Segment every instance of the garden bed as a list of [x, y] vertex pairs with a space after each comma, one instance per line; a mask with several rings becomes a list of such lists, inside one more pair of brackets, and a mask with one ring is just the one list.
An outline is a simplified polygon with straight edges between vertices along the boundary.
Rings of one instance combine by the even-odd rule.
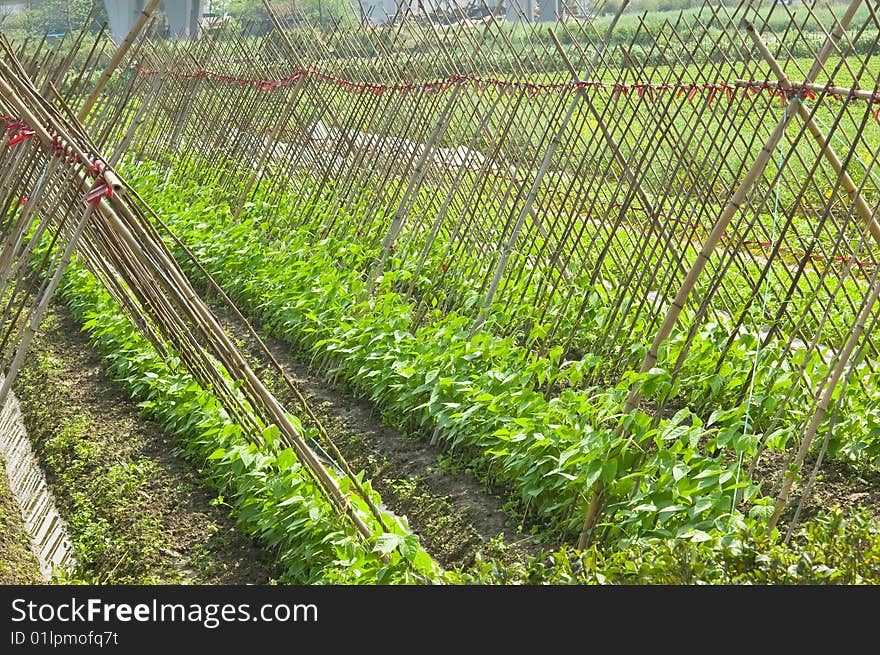
[[105, 584], [190, 583], [213, 584], [262, 584], [271, 582], [277, 574], [271, 554], [240, 533], [215, 494], [206, 487], [195, 467], [175, 455], [175, 440], [153, 422], [140, 416], [137, 406], [105, 372], [100, 356], [62, 305], [55, 305], [45, 320], [15, 386], [32, 442], [68, 524], [79, 562], [72, 579]]

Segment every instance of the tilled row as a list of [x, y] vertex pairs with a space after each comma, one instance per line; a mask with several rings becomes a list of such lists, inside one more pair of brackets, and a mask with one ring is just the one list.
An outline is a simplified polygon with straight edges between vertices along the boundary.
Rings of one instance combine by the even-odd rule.
[[62, 305], [53, 305], [17, 380], [23, 426], [27, 427], [34, 459], [56, 499], [59, 520], [67, 524], [71, 550], [75, 553], [76, 566], [56, 576], [58, 582], [82, 582], [104, 584], [267, 584], [279, 576], [272, 553], [256, 545], [252, 539], [240, 532], [224, 506], [216, 502], [216, 494], [205, 485], [197, 468], [174, 454], [174, 438], [150, 420], [140, 416], [136, 403], [105, 371], [100, 356]]

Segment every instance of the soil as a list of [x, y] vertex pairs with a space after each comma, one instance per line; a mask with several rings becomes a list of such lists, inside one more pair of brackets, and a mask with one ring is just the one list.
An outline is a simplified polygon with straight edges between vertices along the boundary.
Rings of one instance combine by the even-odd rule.
[[[379, 411], [371, 400], [358, 396], [345, 386], [331, 382], [311, 370], [302, 357], [287, 343], [260, 334], [261, 339], [306, 401], [354, 472], [364, 470], [374, 489], [380, 493], [387, 509], [407, 518], [410, 529], [419, 536], [423, 547], [446, 569], [464, 569], [474, 564], [478, 553], [509, 562], [523, 562], [543, 549], [540, 544], [528, 534], [527, 528], [505, 509], [505, 498], [489, 492], [470, 472], [440, 465], [444, 452], [417, 435], [407, 435], [383, 423]], [[307, 426], [311, 424], [299, 401], [257, 343], [229, 309], [214, 306], [214, 310], [224, 327], [233, 335], [255, 371], [271, 386], [270, 390]]]
[[0, 460], [0, 585], [29, 584], [39, 584], [43, 583], [37, 558], [32, 548], [30, 538], [25, 530], [23, 519], [16, 499], [9, 487], [4, 461]]
[[[844, 508], [867, 507], [874, 518], [880, 521], [880, 472], [859, 472], [843, 463], [834, 461], [826, 461], [823, 465], [819, 480], [812, 490], [811, 497], [804, 511], [805, 518], [815, 514], [815, 508], [825, 508], [840, 507]], [[812, 470], [813, 462], [807, 462], [805, 469]]]
[[[880, 471], [861, 471], [842, 461], [825, 459], [805, 501], [797, 520], [800, 526], [820, 513], [835, 509], [849, 510], [866, 509], [874, 520], [880, 521]], [[761, 484], [764, 493], [777, 494], [780, 480], [780, 473], [786, 465], [786, 455], [778, 452], [764, 450], [755, 468], [754, 479]], [[802, 501], [805, 486], [808, 482], [815, 465], [815, 459], [811, 457], [805, 461], [800, 480], [794, 485], [786, 508], [779, 520], [780, 527], [787, 526], [794, 517], [798, 506]]]
[[55, 305], [44, 320], [15, 385], [32, 443], [71, 533], [80, 567], [73, 578], [103, 584], [266, 584], [278, 577], [273, 555], [242, 534], [202, 481], [198, 469], [175, 454], [173, 439], [155, 423], [138, 415], [137, 406], [103, 369], [100, 354], [88, 344], [87, 338], [62, 306]]

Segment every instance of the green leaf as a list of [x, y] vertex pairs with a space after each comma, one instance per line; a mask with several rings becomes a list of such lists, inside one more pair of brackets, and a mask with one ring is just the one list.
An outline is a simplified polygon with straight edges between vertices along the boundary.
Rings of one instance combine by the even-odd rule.
[[601, 478], [604, 482], [608, 483], [612, 482], [615, 478], [617, 471], [618, 467], [618, 463], [616, 459], [612, 459], [604, 464], [601, 471]]
[[282, 501], [277, 504], [278, 507], [282, 507], [301, 503], [305, 501], [305, 498], [301, 495], [295, 494]]
[[407, 535], [400, 544], [399, 549], [405, 559], [412, 561], [420, 551], [419, 542], [419, 537], [414, 534]]
[[393, 533], [383, 533], [377, 537], [375, 546], [372, 551], [382, 554], [388, 554], [405, 543], [406, 536]]
[[749, 511], [749, 517], [753, 519], [767, 521], [771, 518], [774, 512], [774, 506], [770, 504], [766, 505], [757, 505], [752, 507]]
[[587, 465], [585, 485], [587, 489], [592, 488], [594, 484], [598, 481], [602, 473], [603, 467], [603, 463], [599, 460], [594, 460]]
[[706, 497], [702, 497], [697, 499], [692, 509], [693, 515], [698, 515], [709, 509], [713, 507], [715, 503], [713, 498]]
[[287, 448], [278, 453], [276, 460], [278, 468], [282, 471], [285, 471], [291, 467], [296, 463], [296, 458], [295, 454], [291, 448]]
[[704, 531], [695, 529], [689, 534], [689, 538], [692, 543], [699, 543], [708, 541], [712, 540], [712, 536]]
[[686, 476], [689, 472], [689, 468], [685, 463], [679, 462], [673, 467], [672, 474], [675, 481], [677, 482]]
[[682, 505], [673, 504], [662, 508], [658, 510], [658, 514], [662, 515], [663, 514], [679, 512], [688, 508]]
[[281, 435], [280, 430], [276, 424], [272, 424], [264, 428], [262, 432], [262, 438], [266, 444], [270, 446], [276, 443], [279, 439]]

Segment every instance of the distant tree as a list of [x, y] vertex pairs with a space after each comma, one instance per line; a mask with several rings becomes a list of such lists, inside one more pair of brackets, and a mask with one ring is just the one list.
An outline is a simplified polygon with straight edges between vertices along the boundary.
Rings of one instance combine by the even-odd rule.
[[[341, 16], [354, 14], [354, 0], [270, 0], [271, 5], [282, 17], [291, 18], [298, 15], [306, 17], [312, 21], [323, 22], [337, 19]], [[262, 0], [229, 0], [225, 3], [226, 11], [243, 21], [251, 19], [263, 19], [266, 15]]]
[[23, 3], [25, 6], [23, 11], [7, 19], [9, 29], [20, 29], [30, 34], [39, 35], [49, 32], [69, 32], [81, 29], [93, 8], [97, 6], [99, 19], [106, 15], [105, 9], [102, 0], [29, 0]]

